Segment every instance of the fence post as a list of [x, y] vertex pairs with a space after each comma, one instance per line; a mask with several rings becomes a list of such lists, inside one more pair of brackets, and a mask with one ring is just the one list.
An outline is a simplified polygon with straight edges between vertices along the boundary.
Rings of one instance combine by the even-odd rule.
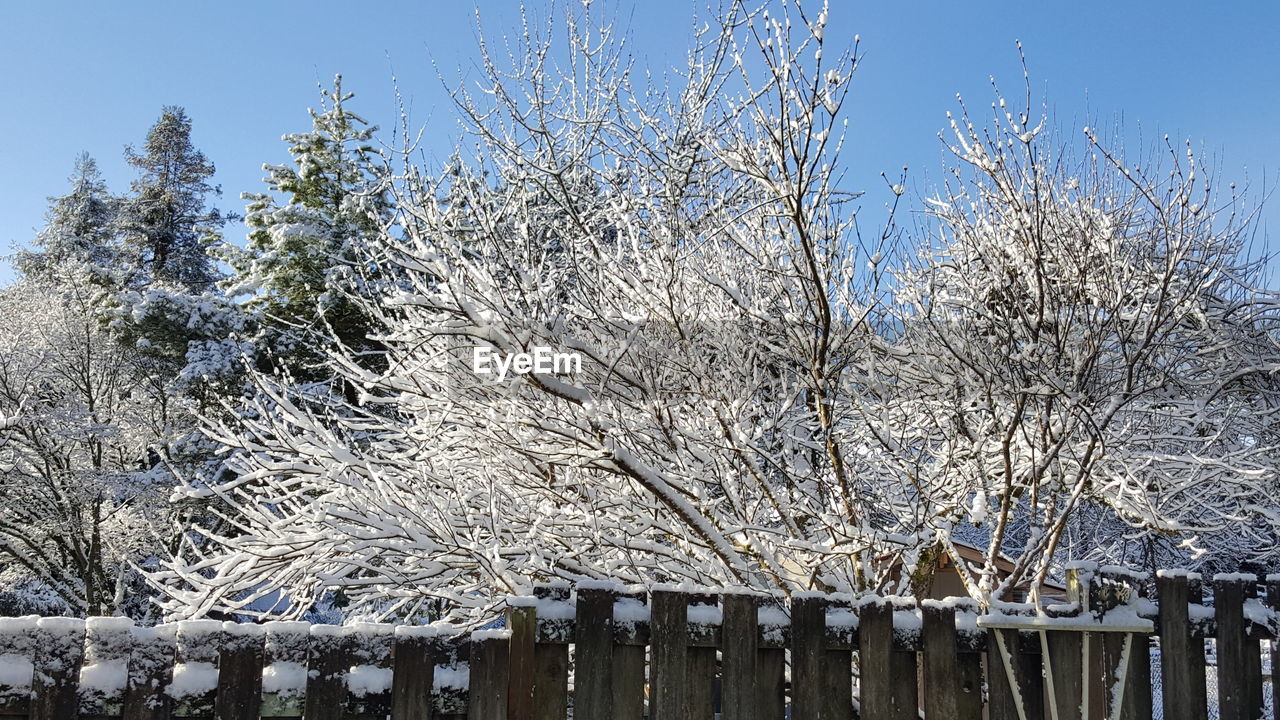
[[689, 686], [687, 674], [688, 634], [688, 596], [683, 593], [668, 590], [656, 589], [651, 594], [651, 615], [650, 720], [685, 720], [689, 706]]
[[960, 678], [957, 653], [955, 611], [952, 606], [941, 601], [925, 599], [921, 602], [922, 618], [922, 630], [924, 709], [926, 718], [960, 718], [959, 687]]
[[916, 684], [914, 661], [912, 657], [910, 678], [895, 675], [905, 664], [898, 656], [905, 653], [894, 649], [893, 606], [887, 599], [872, 596], [859, 602], [859, 657], [861, 672], [861, 713], [863, 717], [890, 720], [915, 720], [917, 716], [917, 701], [914, 695]]
[[83, 620], [70, 618], [48, 617], [38, 619], [36, 633], [37, 643], [35, 656], [30, 720], [73, 720], [79, 716], [79, 672], [84, 652], [85, 624]]
[[616, 593], [609, 589], [580, 585], [577, 590], [574, 716], [576, 720], [613, 720], [613, 692], [612, 679], [614, 636], [613, 611]]
[[153, 627], [135, 627], [132, 631], [133, 643], [129, 657], [128, 677], [122, 711], [122, 720], [169, 720], [171, 713], [171, 699], [166, 691], [170, 681], [176, 657], [176, 624], [167, 624]]
[[467, 720], [506, 720], [507, 716], [509, 676], [509, 645], [511, 634], [509, 630], [484, 630], [473, 632], [470, 662]]
[[509, 652], [508, 716], [510, 720], [534, 720], [534, 656], [536, 640], [536, 607], [529, 603], [533, 598], [508, 598], [506, 617], [507, 626], [511, 632]]
[[1221, 720], [1255, 720], [1262, 712], [1262, 691], [1260, 679], [1260, 649], [1257, 639], [1249, 637], [1243, 606], [1251, 585], [1256, 585], [1256, 577], [1243, 574], [1230, 575], [1222, 574], [1214, 577], [1214, 602], [1217, 631], [1218, 684], [1220, 713]]
[[568, 707], [568, 643], [572, 639], [574, 610], [569, 603], [570, 588], [566, 585], [539, 585], [534, 587], [534, 595], [539, 601], [537, 608], [537, 641], [534, 651], [534, 699], [536, 720], [566, 720]]
[[[1280, 720], [1280, 636], [1271, 639], [1271, 666], [1272, 670], [1271, 683], [1273, 702], [1273, 714], [1274, 720]], [[1271, 574], [1266, 577], [1266, 595], [1267, 603], [1273, 612], [1280, 613], [1280, 574]]]
[[217, 691], [214, 709], [215, 720], [258, 720], [261, 708], [262, 694], [264, 638], [261, 625], [243, 624], [228, 622], [223, 624], [224, 645], [221, 649], [218, 664], [219, 670]]
[[722, 628], [722, 672], [721, 697], [723, 717], [744, 720], [756, 720], [758, 707], [756, 691], [759, 629], [756, 597], [743, 594], [729, 594], [724, 596]]
[[1207, 695], [1205, 675], [1205, 642], [1193, 636], [1189, 615], [1189, 604], [1201, 600], [1198, 586], [1193, 590], [1189, 573], [1161, 571], [1157, 573], [1156, 583], [1158, 599], [1161, 658], [1163, 716], [1165, 720], [1207, 720]]
[[776, 597], [759, 601], [754, 617], [757, 624], [755, 631], [758, 635], [758, 647], [756, 676], [758, 684], [757, 698], [759, 703], [756, 715], [757, 720], [783, 720], [786, 710], [786, 699], [785, 656], [790, 634], [790, 620], [785, 607]]
[[822, 662], [824, 658], [825, 642], [825, 614], [828, 601], [822, 594], [798, 593], [792, 597], [792, 647], [791, 651], [792, 703], [792, 720], [826, 720], [822, 711], [824, 695]]
[[715, 692], [717, 668], [717, 655], [722, 617], [718, 604], [719, 596], [708, 592], [689, 595], [688, 620], [689, 644], [686, 661], [689, 684], [689, 703], [687, 711], [689, 720], [715, 720]]
[[347, 698], [346, 685], [346, 673], [350, 665], [350, 657], [339, 625], [314, 625], [309, 629], [310, 645], [308, 660], [308, 672], [303, 716], [305, 720], [343, 720], [346, 715]]
[[430, 639], [436, 635], [436, 628], [426, 627], [401, 626], [396, 628], [394, 638], [391, 720], [430, 720], [435, 663], [432, 657]]
[[612, 689], [614, 717], [624, 720], [642, 720], [645, 714], [645, 677], [646, 649], [649, 637], [649, 622], [646, 592], [641, 591], [620, 594], [614, 601], [614, 634]]

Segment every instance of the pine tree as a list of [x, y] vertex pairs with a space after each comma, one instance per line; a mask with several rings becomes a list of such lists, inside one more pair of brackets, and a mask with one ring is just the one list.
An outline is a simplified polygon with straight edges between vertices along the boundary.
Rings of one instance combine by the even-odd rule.
[[76, 159], [74, 171], [70, 177], [71, 192], [59, 197], [51, 197], [46, 226], [37, 236], [34, 244], [37, 250], [26, 250], [18, 254], [15, 265], [23, 275], [36, 280], [56, 280], [73, 270], [85, 270], [93, 284], [109, 286], [121, 255], [116, 219], [121, 200], [110, 193], [100, 174], [95, 160], [85, 152]]
[[272, 349], [277, 363], [299, 380], [313, 380], [323, 375], [316, 369], [324, 350], [313, 341], [328, 324], [334, 330], [333, 338], [361, 352], [375, 347], [368, 337], [374, 324], [348, 297], [365, 290], [376, 280], [354, 262], [356, 245], [379, 232], [393, 210], [380, 157], [371, 142], [376, 129], [345, 105], [354, 95], [344, 92], [338, 75], [331, 91], [323, 91], [321, 110], [310, 110], [312, 130], [284, 136], [293, 159], [290, 164], [264, 166], [269, 192], [243, 195], [248, 202], [246, 222], [251, 229], [247, 250], [228, 257], [238, 276], [229, 286], [233, 294], [255, 293], [246, 305], [254, 310], [263, 328], [259, 346]]
[[181, 107], [166, 106], [156, 124], [150, 129], [141, 153], [131, 147], [126, 150], [126, 160], [140, 171], [140, 177], [132, 184], [132, 195], [121, 207], [121, 227], [136, 259], [134, 284], [158, 283], [191, 292], [210, 290], [218, 277], [206, 249], [218, 239], [217, 230], [225, 220], [217, 209], [206, 208], [207, 196], [221, 192], [207, 182], [215, 172], [214, 164], [191, 143], [191, 121]]

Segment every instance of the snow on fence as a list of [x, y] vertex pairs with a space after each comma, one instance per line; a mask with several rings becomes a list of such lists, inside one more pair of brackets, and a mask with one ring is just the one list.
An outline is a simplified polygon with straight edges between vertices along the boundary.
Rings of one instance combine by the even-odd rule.
[[[1252, 575], [1215, 576], [1212, 604], [1205, 604], [1197, 575], [1162, 571], [1154, 581], [1158, 605], [1140, 592], [1150, 579], [1121, 569], [1080, 565], [1069, 570], [1069, 601], [1037, 610], [1028, 605], [1002, 604], [983, 612], [970, 600], [922, 601], [896, 597], [799, 594], [789, 600], [726, 591], [655, 588], [650, 592], [598, 584], [538, 587], [532, 597], [509, 598], [504, 627], [465, 634], [442, 626], [247, 624], [195, 621], [142, 629], [118, 618], [0, 618], [0, 718], [162, 720], [166, 718], [302, 718], [321, 720], [344, 718], [515, 720], [712, 720], [824, 720], [838, 718], [1021, 720], [1084, 718], [1251, 719], [1280, 705], [1265, 702], [1261, 640], [1275, 638], [1280, 575], [1267, 578], [1264, 604]], [[1216, 688], [1207, 690], [1205, 638], [1215, 638]]]

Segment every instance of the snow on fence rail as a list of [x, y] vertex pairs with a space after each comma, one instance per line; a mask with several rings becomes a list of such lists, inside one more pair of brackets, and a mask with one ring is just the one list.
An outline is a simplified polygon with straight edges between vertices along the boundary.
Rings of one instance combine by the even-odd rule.
[[[545, 720], [572, 716], [576, 720], [656, 720], [767, 719], [896, 718], [1020, 720], [1083, 718], [1167, 718], [1258, 718], [1264, 706], [1260, 639], [1275, 638], [1280, 577], [1268, 577], [1264, 604], [1253, 576], [1218, 576], [1213, 580], [1213, 605], [1205, 605], [1198, 576], [1164, 571], [1154, 580], [1158, 605], [1139, 591], [1150, 579], [1121, 569], [1078, 566], [1069, 571], [1069, 601], [1043, 608], [1004, 603], [981, 613], [973, 601], [798, 594], [789, 601], [740, 593], [657, 588], [648, 593], [598, 584], [538, 587], [532, 597], [509, 598], [505, 627], [468, 633], [438, 626], [251, 624], [193, 621], [142, 629], [118, 618], [0, 618], [0, 718], [162, 720], [166, 718], [301, 718], [323, 720], [343, 718]], [[1205, 638], [1216, 638], [1217, 704], [1209, 708], [1205, 680]], [[1160, 689], [1153, 698], [1150, 654], [1153, 637], [1158, 637]]]

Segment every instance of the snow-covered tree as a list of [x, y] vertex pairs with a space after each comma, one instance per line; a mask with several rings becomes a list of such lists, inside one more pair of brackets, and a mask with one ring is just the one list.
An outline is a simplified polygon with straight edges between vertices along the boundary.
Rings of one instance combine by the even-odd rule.
[[[774, 588], [867, 587], [875, 558], [917, 513], [887, 511], [911, 500], [909, 486], [877, 474], [840, 397], [862, 373], [873, 337], [875, 295], [860, 269], [875, 252], [858, 243], [845, 193], [832, 173], [844, 128], [839, 116], [855, 61], [851, 50], [825, 48], [826, 14], [788, 5], [781, 16], [737, 10], [699, 35], [688, 65], [668, 79], [634, 77], [622, 42], [595, 17], [569, 13], [568, 48], [549, 42], [559, 28], [525, 34], [509, 69], [485, 51], [480, 92], [457, 91], [457, 110], [477, 149], [434, 179], [410, 179], [400, 200], [401, 229], [379, 233], [362, 251], [367, 263], [392, 268], [399, 285], [385, 296], [357, 299], [387, 326], [388, 371], [369, 372], [348, 352], [330, 360], [364, 395], [360, 403], [319, 406], [260, 375], [260, 401], [212, 434], [233, 450], [227, 461], [238, 477], [211, 489], [235, 511], [227, 520], [243, 531], [188, 553], [166, 579], [174, 613], [199, 614], [215, 607], [257, 608], [283, 590], [278, 613], [298, 615], [325, 592], [342, 591], [358, 614], [411, 615], [443, 599], [458, 613], [507, 591], [550, 576], [737, 583]], [[475, 350], [517, 353], [542, 345], [582, 356], [581, 373], [498, 379], [472, 371]]]
[[[972, 574], [962, 571], [975, 596], [1001, 595], [1023, 580], [1041, 581], [1065, 559], [1142, 560], [1125, 539], [1160, 538], [1164, 562], [1184, 565], [1214, 557], [1236, 564], [1250, 559], [1275, 562], [1280, 484], [1276, 469], [1280, 309], [1275, 295], [1258, 290], [1260, 264], [1246, 259], [1251, 220], [1233, 191], [1221, 195], [1189, 146], [1181, 154], [1170, 144], [1165, 162], [1140, 167], [1111, 152], [1094, 131], [1085, 129], [1084, 144], [1063, 140], [1031, 109], [1029, 90], [1025, 109], [1016, 110], [1000, 95], [985, 125], [964, 113], [953, 120], [951, 148], [957, 160], [950, 180], [928, 206], [930, 246], [896, 280], [902, 330], [894, 345], [892, 372], [878, 402], [886, 450], [928, 488], [940, 539], [946, 540], [952, 523], [974, 522], [987, 529], [987, 564]], [[997, 578], [995, 557], [1006, 552], [1017, 568], [1008, 578]]]
[[207, 208], [208, 196], [219, 191], [208, 182], [215, 172], [214, 164], [191, 143], [192, 124], [182, 107], [166, 106], [156, 124], [149, 130], [141, 152], [128, 147], [125, 159], [141, 173], [133, 183], [131, 194], [121, 206], [119, 222], [125, 240], [134, 254], [133, 285], [165, 284], [194, 293], [211, 289], [218, 277], [207, 250], [215, 241], [223, 219], [218, 210]]
[[[1248, 287], [1249, 264], [1239, 260], [1242, 226], [1220, 214], [1193, 159], [1145, 175], [1102, 151], [1075, 167], [1053, 148], [1038, 120], [998, 110], [989, 130], [957, 120], [957, 178], [932, 205], [918, 260], [893, 258], [894, 227], [862, 236], [841, 181], [842, 109], [857, 56], [825, 42], [827, 13], [784, 3], [758, 12], [737, 6], [698, 34], [688, 65], [667, 78], [636, 72], [622, 42], [588, 10], [568, 12], [565, 48], [547, 40], [562, 29], [528, 30], [509, 47], [510, 67], [482, 44], [481, 74], [454, 93], [468, 148], [436, 176], [412, 172], [399, 183], [398, 224], [360, 246], [360, 262], [395, 278], [377, 295], [350, 298], [385, 328], [386, 368], [373, 369], [335, 341], [327, 362], [362, 396], [352, 401], [282, 385], [266, 372], [252, 376], [260, 391], [248, 406], [210, 427], [236, 477], [203, 489], [222, 500], [231, 533], [206, 531], [161, 575], [174, 615], [200, 615], [216, 608], [298, 616], [329, 593], [342, 593], [353, 613], [383, 617], [476, 611], [497, 596], [549, 577], [744, 585], [768, 590], [912, 588], [920, 561], [972, 520], [988, 544], [986, 567], [966, 574], [973, 594], [987, 601], [1055, 569], [1065, 528], [1083, 509], [1196, 544], [1241, 520], [1254, 549], [1274, 530], [1272, 301]], [[538, 353], [541, 348], [578, 357], [546, 372], [485, 373], [486, 358]], [[1012, 553], [1016, 569], [1003, 583], [992, 570], [1000, 553]], [[905, 193], [891, 181], [890, 204]]]
[[245, 220], [251, 230], [246, 251], [228, 254], [236, 275], [227, 281], [229, 295], [251, 294], [245, 305], [255, 315], [260, 329], [256, 343], [265, 350], [261, 358], [283, 367], [299, 381], [329, 377], [331, 373], [323, 369], [326, 344], [335, 340], [357, 350], [371, 348], [372, 319], [348, 298], [368, 291], [363, 289], [377, 269], [358, 266], [356, 247], [381, 232], [392, 216], [385, 162], [372, 144], [375, 129], [348, 107], [354, 94], [343, 91], [339, 75], [331, 91], [324, 92], [320, 111], [311, 110], [312, 130], [284, 136], [293, 159], [291, 164], [265, 166], [269, 192], [244, 195], [249, 204]]
[[89, 277], [94, 285], [110, 287], [115, 283], [114, 274], [122, 258], [116, 223], [120, 199], [111, 194], [101, 177], [96, 162], [85, 152], [78, 157], [70, 180], [72, 187], [70, 193], [51, 199], [45, 227], [36, 237], [33, 249], [19, 252], [14, 264], [25, 277], [41, 280], [58, 280], [57, 275], [71, 266], [90, 270]]
[[0, 291], [0, 586], [0, 601], [11, 609], [96, 615], [126, 612], [139, 617], [149, 612], [146, 593], [138, 593], [138, 578], [130, 566], [150, 563], [164, 548], [169, 478], [156, 450], [164, 443], [167, 399], [137, 367], [135, 354], [107, 337], [95, 312], [95, 296], [85, 267], [71, 263], [60, 266], [65, 284], [59, 287], [29, 279]]

